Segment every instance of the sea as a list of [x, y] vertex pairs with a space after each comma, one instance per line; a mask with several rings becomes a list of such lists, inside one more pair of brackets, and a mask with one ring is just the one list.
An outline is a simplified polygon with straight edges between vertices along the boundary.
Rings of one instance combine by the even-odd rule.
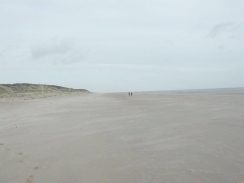
[[178, 90], [168, 90], [156, 91], [152, 91], [134, 92], [135, 93], [139, 93], [156, 94], [190, 94], [205, 94], [222, 95], [228, 95], [233, 94], [240, 95], [244, 95], [244, 87], [239, 87], [241, 88], [226, 88], [208, 89], [196, 89]]

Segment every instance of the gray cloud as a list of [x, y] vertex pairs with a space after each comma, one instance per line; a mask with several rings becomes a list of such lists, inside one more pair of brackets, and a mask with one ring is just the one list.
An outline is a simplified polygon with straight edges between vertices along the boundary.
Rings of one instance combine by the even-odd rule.
[[217, 46], [218, 49], [224, 49], [224, 46], [222, 45]]
[[9, 46], [8, 46], [4, 49], [1, 51], [0, 50], [0, 55], [1, 57], [5, 55], [4, 54], [10, 50], [12, 50], [10, 49], [14, 47], [11, 45]]
[[61, 64], [73, 64], [82, 61], [87, 56], [88, 52], [88, 51], [84, 49], [83, 50], [81, 45], [77, 44], [75, 44], [74, 40], [70, 39], [61, 39], [55, 38], [50, 41], [50, 42], [37, 45], [31, 47], [30, 49], [31, 57], [33, 61], [37, 61], [49, 63], [53, 63], [54, 65]]
[[231, 27], [230, 28], [230, 32], [235, 33], [237, 32], [242, 28], [243, 24], [244, 23], [237, 23]]
[[50, 42], [51, 43], [46, 43], [39, 45], [34, 46], [30, 49], [32, 58], [35, 60], [38, 60], [44, 57], [61, 56], [66, 54], [72, 50], [73, 49], [73, 45], [68, 41], [64, 40], [59, 40], [57, 39]]
[[228, 22], [226, 23], [221, 23], [214, 26], [206, 37], [207, 38], [215, 38], [228, 29], [234, 26], [236, 26], [236, 24], [232, 22]]
[[62, 55], [60, 55], [53, 58], [52, 63], [56, 65], [57, 64], [74, 64], [79, 62], [84, 61], [84, 60], [86, 57], [88, 53], [87, 51], [75, 50], [71, 50], [73, 51], [67, 52], [69, 53], [61, 56]]

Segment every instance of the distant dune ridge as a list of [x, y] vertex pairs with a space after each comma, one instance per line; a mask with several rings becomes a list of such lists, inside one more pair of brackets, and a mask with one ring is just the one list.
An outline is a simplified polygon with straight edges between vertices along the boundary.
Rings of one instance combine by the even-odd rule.
[[58, 86], [52, 85], [37, 84], [21, 83], [18, 83], [14, 84], [0, 84], [0, 96], [8, 97], [17, 96], [17, 97], [24, 96], [35, 95], [46, 94], [65, 93], [89, 93], [89, 91], [84, 89], [75, 89]]

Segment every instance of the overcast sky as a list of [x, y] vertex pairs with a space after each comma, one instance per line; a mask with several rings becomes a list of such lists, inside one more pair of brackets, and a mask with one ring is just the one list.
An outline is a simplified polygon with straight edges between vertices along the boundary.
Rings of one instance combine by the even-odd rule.
[[181, 89], [244, 87], [244, 4], [244, 0], [0, 0], [0, 83], [24, 83], [51, 84], [75, 88], [84, 88], [94, 92], [145, 91]]

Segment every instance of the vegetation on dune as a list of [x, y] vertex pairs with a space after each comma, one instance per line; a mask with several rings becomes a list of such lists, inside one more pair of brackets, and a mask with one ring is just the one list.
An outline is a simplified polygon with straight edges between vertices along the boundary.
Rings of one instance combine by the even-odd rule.
[[16, 84], [0, 84], [0, 94], [9, 94], [26, 93], [50, 93], [57, 92], [61, 93], [72, 92], [89, 92], [88, 90], [82, 89], [75, 89], [58, 86], [52, 85], [31, 84], [25, 83], [18, 83]]

